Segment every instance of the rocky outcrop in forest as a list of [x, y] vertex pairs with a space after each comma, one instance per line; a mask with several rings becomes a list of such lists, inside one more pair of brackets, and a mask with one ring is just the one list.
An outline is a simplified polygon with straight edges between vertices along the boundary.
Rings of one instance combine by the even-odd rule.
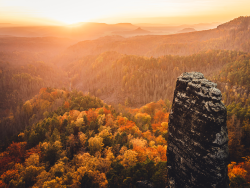
[[221, 188], [229, 188], [229, 182], [227, 172], [227, 166], [229, 162], [228, 141], [228, 136], [226, 124], [226, 109], [224, 105], [221, 101], [222, 96], [220, 90], [216, 88], [217, 84], [205, 79], [202, 73], [194, 72], [184, 73], [178, 77], [174, 94], [172, 109], [169, 119], [169, 131], [167, 155], [168, 161], [168, 166], [169, 188], [194, 188], [198, 187]]

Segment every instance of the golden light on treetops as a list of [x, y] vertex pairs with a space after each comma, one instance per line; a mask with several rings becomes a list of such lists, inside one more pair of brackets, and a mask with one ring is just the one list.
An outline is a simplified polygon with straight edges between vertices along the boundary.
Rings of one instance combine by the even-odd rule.
[[227, 21], [235, 17], [247, 15], [250, 5], [250, 1], [246, 0], [240, 0], [236, 1], [232, 0], [171, 0], [138, 0], [134, 1], [130, 0], [125, 1], [119, 0], [109, 0], [105, 1], [97, 0], [88, 1], [84, 0], [73, 0], [69, 1], [51, 0], [36, 1], [28, 0], [0, 0], [0, 13], [1, 11], [0, 23], [13, 23], [60, 24], [71, 24], [81, 22], [96, 22], [115, 23], [119, 22], [142, 23], [154, 22], [164, 24], [177, 24], [209, 22]]

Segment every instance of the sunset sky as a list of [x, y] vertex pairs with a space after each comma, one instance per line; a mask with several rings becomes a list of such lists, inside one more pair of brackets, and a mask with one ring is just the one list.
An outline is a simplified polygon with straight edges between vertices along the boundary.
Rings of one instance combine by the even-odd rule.
[[117, 23], [121, 22], [140, 23], [174, 24], [220, 22], [224, 22], [240, 16], [249, 16], [250, 10], [250, 0], [66, 0], [17, 0], [0, 0], [0, 23], [25, 23], [29, 24], [33, 23], [40, 24], [70, 24], [80, 22], [94, 22]]

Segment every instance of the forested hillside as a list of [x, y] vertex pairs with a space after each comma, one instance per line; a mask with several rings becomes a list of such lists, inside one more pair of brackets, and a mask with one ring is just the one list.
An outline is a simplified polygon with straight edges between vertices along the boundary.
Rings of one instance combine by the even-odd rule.
[[0, 37], [0, 95], [1, 99], [0, 104], [0, 117], [8, 116], [9, 113], [14, 113], [18, 105], [22, 105], [25, 101], [31, 98], [36, 94], [38, 94], [40, 89], [43, 87], [54, 87], [56, 88], [69, 87], [69, 82], [66, 73], [56, 66], [50, 63], [55, 56], [74, 42], [73, 40], [64, 38], [48, 37], [10, 37]]
[[0, 171], [1, 175], [0, 186], [4, 187], [8, 186], [13, 187], [28, 187], [32, 186], [41, 187], [58, 187], [67, 186], [82, 187], [86, 186], [91, 187], [130, 187], [140, 180], [149, 179], [158, 187], [165, 187], [167, 179], [166, 174], [166, 161], [168, 114], [164, 101], [148, 104], [138, 109], [129, 110], [123, 115], [119, 110], [105, 104], [98, 98], [84, 95], [76, 91], [69, 93], [59, 90], [42, 89], [39, 96], [25, 103], [24, 108], [24, 114], [26, 118], [33, 114], [37, 115], [38, 108], [42, 109], [46, 103], [42, 101], [45, 96], [50, 99], [59, 100], [63, 97], [65, 102], [57, 109], [50, 113], [44, 113], [44, 119], [32, 125], [19, 134], [1, 155], [0, 162]]
[[71, 77], [72, 87], [76, 88], [85, 92], [89, 92], [94, 95], [99, 97], [107, 102], [114, 103], [125, 103], [130, 106], [140, 106], [153, 101], [157, 101], [161, 99], [172, 101], [173, 93], [175, 85], [176, 79], [181, 73], [186, 72], [195, 71], [202, 72], [207, 77], [211, 79], [217, 75], [225, 64], [246, 60], [247, 62], [250, 58], [247, 53], [233, 51], [217, 50], [208, 50], [208, 51], [195, 54], [188, 56], [176, 56], [168, 55], [157, 58], [149, 57], [151, 58], [132, 55], [123, 55], [116, 52], [106, 52], [96, 56], [89, 56], [65, 66], [64, 70], [69, 71], [68, 74]]
[[205, 77], [217, 83], [228, 111], [227, 123], [229, 138], [230, 165], [228, 166], [230, 182], [230, 187], [248, 187], [250, 182], [250, 102], [249, 98], [250, 88], [250, 36], [249, 17], [239, 17], [212, 30], [161, 36], [141, 36], [126, 38], [119, 36], [107, 36], [94, 40], [82, 41], [70, 46], [72, 41], [67, 39], [49, 38], [18, 38], [8, 37], [0, 38], [0, 172], [0, 187], [129, 187], [134, 188], [137, 181], [147, 180], [151, 182], [157, 187], [165, 187], [167, 180], [166, 155], [168, 131], [168, 117], [171, 105], [176, 79], [184, 72], [198, 71], [203, 73]]
[[[42, 87], [50, 87], [57, 88], [68, 87], [69, 83], [66, 74], [61, 70], [50, 64], [46, 63], [42, 61], [37, 61], [38, 57], [30, 56], [26, 57], [26, 55], [17, 53], [12, 53], [10, 54], [6, 53], [2, 53], [1, 56], [3, 60], [0, 66], [0, 95], [1, 99], [0, 104], [0, 117], [5, 116], [10, 111], [15, 110], [16, 106], [22, 105], [22, 103], [37, 94]], [[9, 56], [8, 61], [4, 61], [6, 56]], [[29, 58], [31, 59], [29, 62]]]

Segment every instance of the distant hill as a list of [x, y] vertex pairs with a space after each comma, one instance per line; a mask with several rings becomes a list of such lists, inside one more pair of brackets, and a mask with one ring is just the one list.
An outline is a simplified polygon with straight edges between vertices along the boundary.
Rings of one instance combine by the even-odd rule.
[[151, 34], [151, 32], [143, 29], [140, 27], [137, 28], [137, 29], [130, 31], [124, 31], [112, 32], [117, 35], [128, 36], [129, 34], [129, 36], [144, 35]]
[[185, 28], [181, 30], [176, 33], [184, 33], [193, 32], [197, 31], [193, 28]]
[[237, 18], [236, 18], [226, 23], [222, 24], [217, 27], [219, 29], [228, 29], [226, 30], [239, 29], [246, 30], [250, 29], [250, 16], [245, 16], [247, 17], [242, 16]]
[[94, 39], [108, 35], [112, 34], [112, 32], [130, 30], [136, 29], [138, 27], [129, 23], [125, 23], [111, 24], [101, 23], [87, 22], [85, 23], [80, 23], [74, 24], [67, 26], [28, 26], [22, 27], [18, 26], [14, 27], [10, 25], [10, 27], [1, 27], [1, 24], [0, 27], [0, 35], [10, 35], [20, 37], [54, 37], [69, 38], [77, 40], [85, 40]]
[[[195, 28], [197, 31], [207, 29], [216, 28], [218, 24], [212, 23], [214, 24], [201, 24], [189, 25], [171, 26], [167, 25], [147, 24], [138, 24], [134, 25], [130, 23], [123, 23], [111, 24], [91, 22], [82, 22], [78, 23], [65, 26], [22, 26], [13, 24], [5, 23], [0, 23], [0, 35], [9, 35], [19, 37], [54, 37], [69, 38], [77, 40], [91, 40], [95, 39], [109, 35], [113, 35], [132, 36], [150, 34], [156, 35], [160, 35], [173, 34], [180, 30], [184, 28]], [[141, 31], [139, 28], [137, 27], [141, 27]]]
[[[197, 53], [202, 51], [206, 51], [211, 49], [220, 50], [234, 50], [246, 52], [250, 52], [250, 39], [249, 30], [245, 29], [239, 29], [234, 31], [227, 29], [230, 25], [234, 25], [235, 20], [231, 21], [231, 22], [223, 24], [217, 28], [208, 30], [194, 32], [173, 34], [171, 35], [153, 35], [153, 33], [149, 33], [151, 35], [137, 36], [126, 38], [115, 36], [108, 36], [99, 38], [95, 40], [82, 41], [75, 44], [71, 46], [62, 54], [58, 57], [56, 61], [62, 64], [75, 60], [79, 59], [87, 55], [97, 55], [104, 52], [109, 51], [115, 51], [122, 54], [135, 55], [145, 56], [150, 57], [159, 57], [165, 55], [189, 55]], [[139, 32], [143, 29], [138, 28], [138, 29], [128, 32], [134, 33]], [[242, 18], [238, 18], [238, 21], [242, 20]]]
[[218, 25], [222, 23], [215, 22], [213, 23], [207, 23], [191, 24], [180, 25], [176, 26], [163, 24], [156, 24], [142, 23], [136, 24], [136, 26], [141, 27], [146, 30], [148, 30], [152, 32], [152, 34], [157, 35], [175, 34], [176, 33], [184, 28], [193, 28], [197, 31], [207, 30], [217, 28]]
[[116, 26], [128, 28], [133, 28], [136, 26], [130, 23], [118, 23], [113, 25]]

